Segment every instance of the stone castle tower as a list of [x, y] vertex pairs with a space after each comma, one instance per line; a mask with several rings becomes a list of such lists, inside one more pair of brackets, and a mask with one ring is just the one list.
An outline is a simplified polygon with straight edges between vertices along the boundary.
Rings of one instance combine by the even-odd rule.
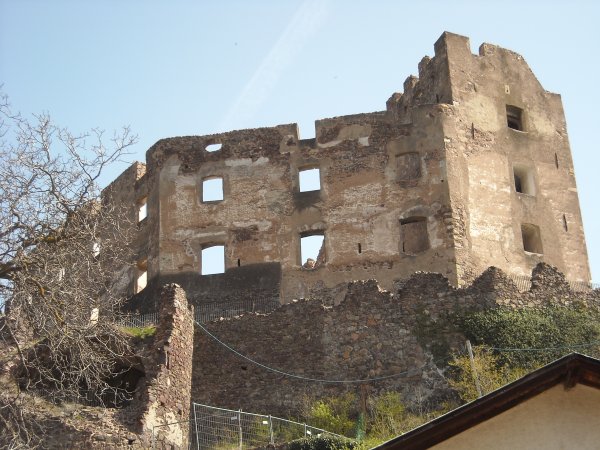
[[[520, 55], [493, 45], [483, 43], [477, 56], [471, 53], [468, 38], [445, 32], [435, 44], [435, 57], [421, 59], [418, 78], [411, 75], [404, 83], [404, 92], [391, 95], [384, 111], [317, 120], [315, 139], [300, 139], [296, 123], [206, 136], [175, 137], [161, 140], [148, 150], [146, 164], [135, 163], [106, 189], [104, 195], [127, 205], [140, 231], [133, 245], [138, 253], [138, 268], [124, 270], [120, 283], [131, 294], [142, 290], [147, 283], [177, 282], [185, 288], [191, 301], [208, 303], [244, 297], [273, 298], [283, 303], [355, 280], [375, 278], [384, 289], [417, 271], [440, 272], [457, 286], [470, 281], [491, 265], [510, 273], [530, 275], [532, 267], [542, 261], [557, 267], [569, 280], [590, 281], [590, 275], [572, 161], [560, 96], [545, 91]], [[311, 236], [323, 236], [323, 248], [313, 269], [301, 266], [301, 239]], [[224, 260], [224, 274], [202, 275], [203, 254], [210, 247]], [[319, 183], [308, 191], [302, 187], [304, 174], [318, 175]]]

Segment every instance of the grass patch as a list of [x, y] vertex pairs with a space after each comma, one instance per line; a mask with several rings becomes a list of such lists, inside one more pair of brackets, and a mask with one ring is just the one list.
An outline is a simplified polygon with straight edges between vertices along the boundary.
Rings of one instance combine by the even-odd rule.
[[140, 327], [123, 327], [121, 328], [123, 332], [133, 337], [144, 339], [155, 335], [156, 330], [156, 326], [150, 325], [152, 326]]

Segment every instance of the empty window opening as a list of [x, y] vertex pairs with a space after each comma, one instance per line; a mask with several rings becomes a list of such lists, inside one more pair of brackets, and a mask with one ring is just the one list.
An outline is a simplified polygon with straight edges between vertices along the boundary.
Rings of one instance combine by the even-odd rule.
[[213, 245], [202, 249], [201, 256], [201, 275], [219, 274], [225, 272], [225, 258], [224, 245]]
[[557, 153], [555, 153], [554, 156], [556, 169], [560, 168], [559, 167], [559, 162]]
[[92, 245], [92, 253], [95, 258], [99, 256], [101, 248], [99, 242], [94, 242]]
[[427, 217], [409, 217], [400, 221], [401, 227], [401, 252], [410, 255], [418, 254], [425, 251], [430, 248], [430, 245], [427, 228]]
[[147, 285], [147, 260], [143, 259], [145, 260], [138, 261], [136, 269], [137, 269], [135, 290], [135, 294], [141, 292]]
[[538, 226], [531, 224], [522, 224], [521, 227], [522, 237], [523, 243], [523, 247], [526, 252], [539, 254], [543, 254], [542, 242], [541, 239], [540, 230]]
[[147, 216], [147, 197], [143, 197], [142, 199], [138, 200], [137, 204], [138, 212], [138, 223], [143, 221]]
[[563, 223], [563, 227], [566, 233], [567, 231], [568, 233], [568, 224], [567, 219], [565, 214], [563, 214], [562, 219]]
[[535, 195], [535, 185], [534, 181], [533, 172], [531, 168], [521, 165], [514, 165], [513, 168], [514, 181], [515, 191], [519, 193], [530, 195]]
[[205, 149], [208, 152], [215, 152], [221, 150], [222, 146], [222, 144], [220, 143], [214, 143], [206, 146]]
[[362, 252], [362, 248], [361, 243], [358, 243], [358, 253], [361, 254]]
[[238, 257], [237, 262], [237, 266], [240, 267], [241, 265], [241, 261]]
[[313, 269], [318, 267], [325, 262], [324, 245], [324, 233], [321, 232], [314, 233], [305, 235], [301, 235], [300, 249], [301, 251], [301, 264], [304, 269]]
[[300, 192], [317, 191], [321, 189], [320, 180], [320, 168], [311, 168], [313, 169], [299, 170], [299, 188]]
[[522, 109], [515, 106], [510, 105], [506, 105], [507, 123], [508, 127], [515, 130], [523, 131], [522, 113]]
[[203, 180], [202, 187], [202, 202], [220, 201], [224, 199], [223, 190], [223, 177], [212, 177]]
[[422, 174], [421, 169], [421, 160], [420, 153], [412, 152], [399, 155], [398, 154], [396, 158], [398, 174], [398, 181], [407, 181], [416, 180], [420, 178]]

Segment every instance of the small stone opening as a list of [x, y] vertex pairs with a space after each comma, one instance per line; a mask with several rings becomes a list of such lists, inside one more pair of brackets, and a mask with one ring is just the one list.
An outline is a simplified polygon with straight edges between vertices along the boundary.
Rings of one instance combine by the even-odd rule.
[[307, 168], [299, 171], [299, 192], [317, 191], [321, 189], [320, 178], [320, 168]]
[[526, 252], [539, 254], [543, 254], [542, 244], [540, 230], [538, 226], [533, 224], [522, 224], [521, 228], [523, 244], [523, 248]]
[[565, 232], [568, 232], [568, 224], [567, 219], [565, 214], [563, 214], [562, 217], [563, 227]]
[[208, 144], [205, 148], [206, 151], [209, 152], [215, 152], [221, 150], [222, 146], [222, 144], [220, 143], [211, 143], [213, 144]]
[[358, 243], [358, 254], [361, 254], [362, 252], [362, 248], [361, 243]]
[[400, 220], [401, 228], [401, 252], [408, 255], [414, 255], [425, 251], [429, 249], [430, 245], [427, 228], [427, 218], [416, 216]]
[[141, 292], [147, 285], [147, 259], [144, 259], [137, 262], [136, 271], [137, 272], [136, 276], [135, 293]]
[[221, 201], [224, 199], [223, 186], [223, 177], [210, 177], [203, 180], [202, 187], [202, 202], [208, 202]]
[[515, 192], [535, 196], [535, 184], [532, 169], [528, 167], [521, 165], [513, 165], [513, 170]]
[[138, 224], [147, 218], [147, 197], [143, 197], [137, 201], [137, 214]]
[[203, 248], [201, 252], [201, 275], [205, 275], [220, 274], [225, 272], [225, 249], [224, 245], [210, 245]]
[[507, 126], [512, 129], [520, 131], [524, 131], [523, 124], [523, 111], [522, 109], [512, 105], [506, 105], [507, 122]]
[[557, 153], [555, 153], [554, 156], [556, 169], [559, 169], [559, 162]]
[[419, 153], [415, 152], [401, 154], [396, 156], [397, 169], [398, 173], [398, 181], [408, 181], [417, 180], [422, 177], [421, 164], [421, 158]]
[[322, 231], [313, 231], [309, 232], [303, 233], [300, 236], [300, 251], [301, 259], [300, 263], [303, 269], [314, 269], [324, 264], [325, 263], [324, 232]]

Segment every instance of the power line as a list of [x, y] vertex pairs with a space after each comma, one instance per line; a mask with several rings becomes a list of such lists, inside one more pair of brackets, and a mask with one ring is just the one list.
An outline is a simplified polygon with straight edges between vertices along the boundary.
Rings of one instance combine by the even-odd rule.
[[[195, 321], [196, 325], [205, 333], [218, 343], [226, 348], [233, 353], [249, 362], [269, 371], [285, 376], [302, 380], [314, 382], [334, 384], [357, 384], [384, 380], [409, 374], [411, 371], [409, 370], [389, 375], [365, 379], [343, 380], [336, 380], [313, 378], [287, 372], [274, 368], [270, 367], [255, 360], [241, 353], [222, 341], [214, 335], [203, 326], [199, 322]], [[421, 371], [426, 365], [417, 370]]]

